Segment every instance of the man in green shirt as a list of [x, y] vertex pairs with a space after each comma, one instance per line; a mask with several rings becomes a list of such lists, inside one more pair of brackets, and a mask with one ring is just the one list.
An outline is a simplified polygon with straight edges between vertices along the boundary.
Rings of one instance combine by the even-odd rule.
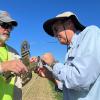
[[21, 84], [21, 80], [19, 76], [14, 77], [13, 76], [9, 82], [5, 79], [4, 74], [4, 73], [11, 72], [15, 73], [19, 75], [21, 73], [27, 72], [27, 68], [26, 67], [22, 62], [20, 59], [20, 57], [16, 51], [16, 50], [6, 44], [6, 42], [10, 36], [10, 33], [15, 26], [17, 26], [17, 22], [13, 19], [10, 16], [6, 11], [0, 11], [0, 100], [21, 100], [22, 98], [22, 94], [21, 89], [22, 85]]

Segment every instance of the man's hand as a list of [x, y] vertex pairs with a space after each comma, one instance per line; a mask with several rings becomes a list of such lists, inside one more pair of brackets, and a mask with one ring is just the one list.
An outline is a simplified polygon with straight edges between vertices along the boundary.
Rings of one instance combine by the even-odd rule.
[[30, 59], [30, 63], [32, 63], [35, 62], [33, 63], [38, 62], [38, 58], [34, 56], [31, 58]]
[[1, 63], [1, 67], [3, 72], [10, 72], [8, 71], [15, 72], [17, 74], [24, 73], [28, 71], [26, 67], [22, 62], [21, 60], [11, 60], [13, 61], [8, 61]]
[[[41, 60], [43, 60], [46, 64], [51, 65], [54, 61], [55, 63], [55, 60], [52, 54], [50, 53], [46, 53], [41, 56]], [[30, 62], [38, 62], [38, 57], [33, 56], [30, 60]]]
[[51, 53], [44, 53], [46, 54], [42, 55], [41, 59], [47, 64], [50, 66], [51, 65], [55, 62], [55, 59]]
[[49, 71], [47, 71], [49, 70], [44, 67], [41, 68], [38, 68], [37, 72], [39, 76], [46, 78], [50, 79], [48, 80], [53, 80], [54, 79], [52, 73]]
[[[52, 73], [53, 72], [50, 72], [47, 68], [43, 66], [45, 64], [42, 65], [42, 67], [40, 63], [40, 66], [37, 67], [35, 71], [37, 74], [43, 77], [45, 77], [51, 79], [53, 78]], [[50, 53], [44, 53], [46, 54], [42, 55], [40, 59], [44, 62], [41, 62], [44, 63], [48, 65], [51, 65], [55, 60], [52, 54]], [[32, 57], [31, 60], [31, 62], [38, 62], [38, 57]]]

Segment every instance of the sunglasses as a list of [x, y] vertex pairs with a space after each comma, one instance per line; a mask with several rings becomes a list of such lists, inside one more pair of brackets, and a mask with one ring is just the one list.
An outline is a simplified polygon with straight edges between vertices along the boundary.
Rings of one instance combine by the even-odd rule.
[[12, 30], [13, 28], [12, 24], [11, 23], [7, 23], [3, 22], [4, 23], [0, 23], [0, 26], [5, 29], [9, 29]]

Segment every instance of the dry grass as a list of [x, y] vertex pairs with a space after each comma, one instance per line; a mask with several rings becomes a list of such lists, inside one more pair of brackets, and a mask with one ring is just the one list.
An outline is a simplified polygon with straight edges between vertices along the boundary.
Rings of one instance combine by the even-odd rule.
[[32, 80], [23, 87], [23, 99], [21, 100], [56, 100], [58, 99], [54, 96], [56, 96], [54, 92], [51, 87], [50, 83], [49, 82], [46, 78], [42, 78], [37, 75], [38, 74], [33, 73], [33, 77]]

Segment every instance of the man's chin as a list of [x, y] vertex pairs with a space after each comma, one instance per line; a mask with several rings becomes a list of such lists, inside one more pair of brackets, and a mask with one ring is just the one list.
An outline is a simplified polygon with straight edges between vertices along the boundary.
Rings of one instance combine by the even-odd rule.
[[0, 38], [0, 41], [4, 43], [9, 39], [7, 38]]
[[59, 41], [60, 43], [61, 44], [66, 45], [67, 43], [63, 41]]

